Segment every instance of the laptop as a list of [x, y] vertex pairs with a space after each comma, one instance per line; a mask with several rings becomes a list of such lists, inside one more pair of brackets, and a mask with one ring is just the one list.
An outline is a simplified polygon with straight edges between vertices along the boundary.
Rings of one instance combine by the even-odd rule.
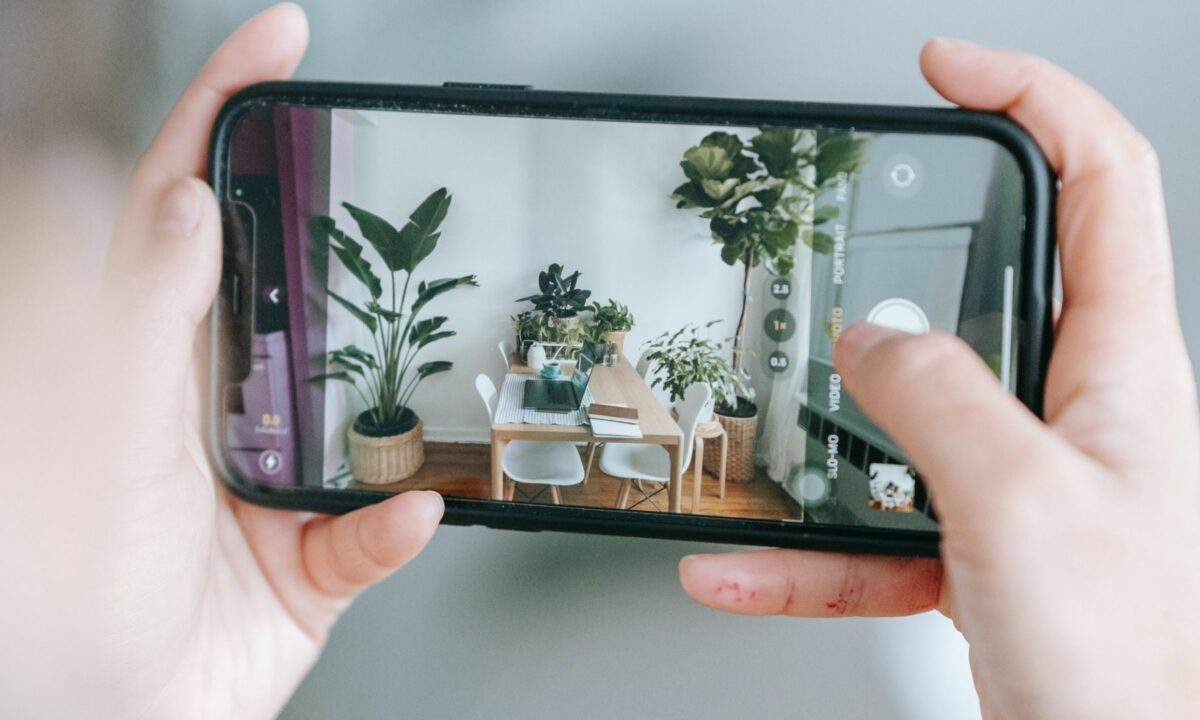
[[594, 363], [589, 354], [581, 353], [571, 378], [554, 380], [536, 379], [527, 380], [524, 384], [523, 408], [546, 412], [571, 412], [579, 409], [583, 402]]

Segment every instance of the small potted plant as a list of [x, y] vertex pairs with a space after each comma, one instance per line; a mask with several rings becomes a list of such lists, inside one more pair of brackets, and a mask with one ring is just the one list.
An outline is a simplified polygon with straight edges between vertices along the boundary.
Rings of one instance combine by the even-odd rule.
[[373, 347], [368, 351], [351, 344], [328, 352], [329, 371], [312, 379], [316, 381], [335, 380], [350, 384], [366, 406], [349, 429], [350, 469], [356, 480], [374, 484], [397, 482], [413, 475], [423, 464], [423, 424], [411, 406], [411, 400], [424, 379], [451, 370], [452, 363], [441, 359], [415, 363], [419, 354], [429, 345], [457, 334], [446, 328], [447, 316], [420, 318], [427, 305], [441, 295], [461, 286], [478, 286], [474, 274], [419, 282], [412, 287], [413, 274], [419, 264], [435, 250], [440, 236], [438, 229], [445, 217], [452, 199], [444, 187], [433, 192], [412, 213], [406, 226], [398, 229], [377, 215], [343, 202], [365, 239], [378, 253], [387, 271], [389, 291], [363, 254], [364, 245], [341, 231], [331, 217], [314, 217], [310, 223], [312, 238], [325, 241], [346, 270], [360, 283], [369, 299], [359, 303], [328, 290], [329, 297], [370, 332]]
[[582, 272], [576, 271], [564, 277], [564, 269], [561, 264], [553, 263], [544, 271], [539, 272], [538, 284], [539, 293], [517, 299], [517, 302], [533, 302], [534, 311], [546, 316], [550, 324], [560, 329], [572, 329], [579, 326], [579, 313], [586, 308], [591, 291], [579, 288], [578, 282]]
[[545, 325], [545, 315], [531, 311], [523, 311], [511, 317], [515, 335], [517, 351], [520, 361], [526, 364], [528, 349], [535, 343], [548, 341]]
[[592, 316], [587, 324], [587, 336], [589, 341], [611, 343], [615, 344], [618, 353], [623, 353], [625, 335], [634, 326], [634, 318], [628, 307], [609, 298], [607, 303], [603, 305], [595, 301], [589, 308]]
[[[706, 331], [721, 321], [713, 320], [701, 327], [690, 324], [674, 332], [665, 332], [643, 346], [650, 351], [649, 357], [653, 388], [662, 387], [667, 391], [671, 402], [675, 403], [682, 399], [690, 385], [699, 382], [707, 383], [712, 390], [716, 405], [730, 407], [736, 404], [740, 397], [753, 397], [753, 389], [747, 385], [748, 375], [745, 371], [735, 371], [729, 360], [731, 340], [716, 341], [709, 338]], [[701, 418], [703, 423], [713, 418]]]

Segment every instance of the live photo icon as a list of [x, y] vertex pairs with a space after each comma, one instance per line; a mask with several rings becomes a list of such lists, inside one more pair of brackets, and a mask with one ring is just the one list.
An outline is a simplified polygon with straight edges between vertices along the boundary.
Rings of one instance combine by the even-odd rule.
[[869, 486], [870, 492], [869, 506], [873, 509], [897, 512], [912, 512], [914, 507], [915, 489], [915, 479], [908, 465], [881, 463], [871, 463], [868, 468], [870, 480]]

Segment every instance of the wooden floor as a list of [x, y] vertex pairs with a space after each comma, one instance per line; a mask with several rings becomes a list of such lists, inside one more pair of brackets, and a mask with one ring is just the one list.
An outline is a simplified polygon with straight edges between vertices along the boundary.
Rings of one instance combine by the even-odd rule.
[[[490, 484], [490, 446], [485, 444], [426, 443], [425, 447], [425, 463], [415, 476], [400, 483], [384, 485], [350, 484], [355, 489], [394, 493], [417, 489], [433, 489], [446, 496], [488, 500]], [[727, 483], [726, 498], [719, 498], [719, 481], [705, 467], [699, 514], [726, 517], [768, 519], [799, 519], [801, 507], [760, 470], [754, 481], [747, 483]], [[598, 459], [586, 484], [560, 488], [563, 504], [610, 508], [614, 507], [622, 481], [600, 472]], [[629, 508], [641, 511], [666, 511], [668, 495], [664, 492], [652, 498], [657, 507], [648, 502]], [[684, 472], [683, 512], [691, 512], [693, 474], [690, 469]], [[519, 485], [513, 500], [525, 501], [542, 490], [541, 486]], [[630, 507], [642, 498], [635, 487], [630, 494]], [[544, 492], [534, 500], [540, 503], [550, 503], [549, 492]], [[646, 484], [651, 491], [659, 486]]]

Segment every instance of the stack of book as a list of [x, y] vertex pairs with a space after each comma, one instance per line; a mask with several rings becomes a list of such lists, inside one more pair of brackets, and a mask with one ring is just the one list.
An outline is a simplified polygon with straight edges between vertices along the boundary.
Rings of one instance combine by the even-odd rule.
[[638, 421], [638, 412], [636, 408], [596, 403], [592, 403], [587, 409], [588, 417], [593, 436], [599, 438], [641, 438], [642, 434]]

